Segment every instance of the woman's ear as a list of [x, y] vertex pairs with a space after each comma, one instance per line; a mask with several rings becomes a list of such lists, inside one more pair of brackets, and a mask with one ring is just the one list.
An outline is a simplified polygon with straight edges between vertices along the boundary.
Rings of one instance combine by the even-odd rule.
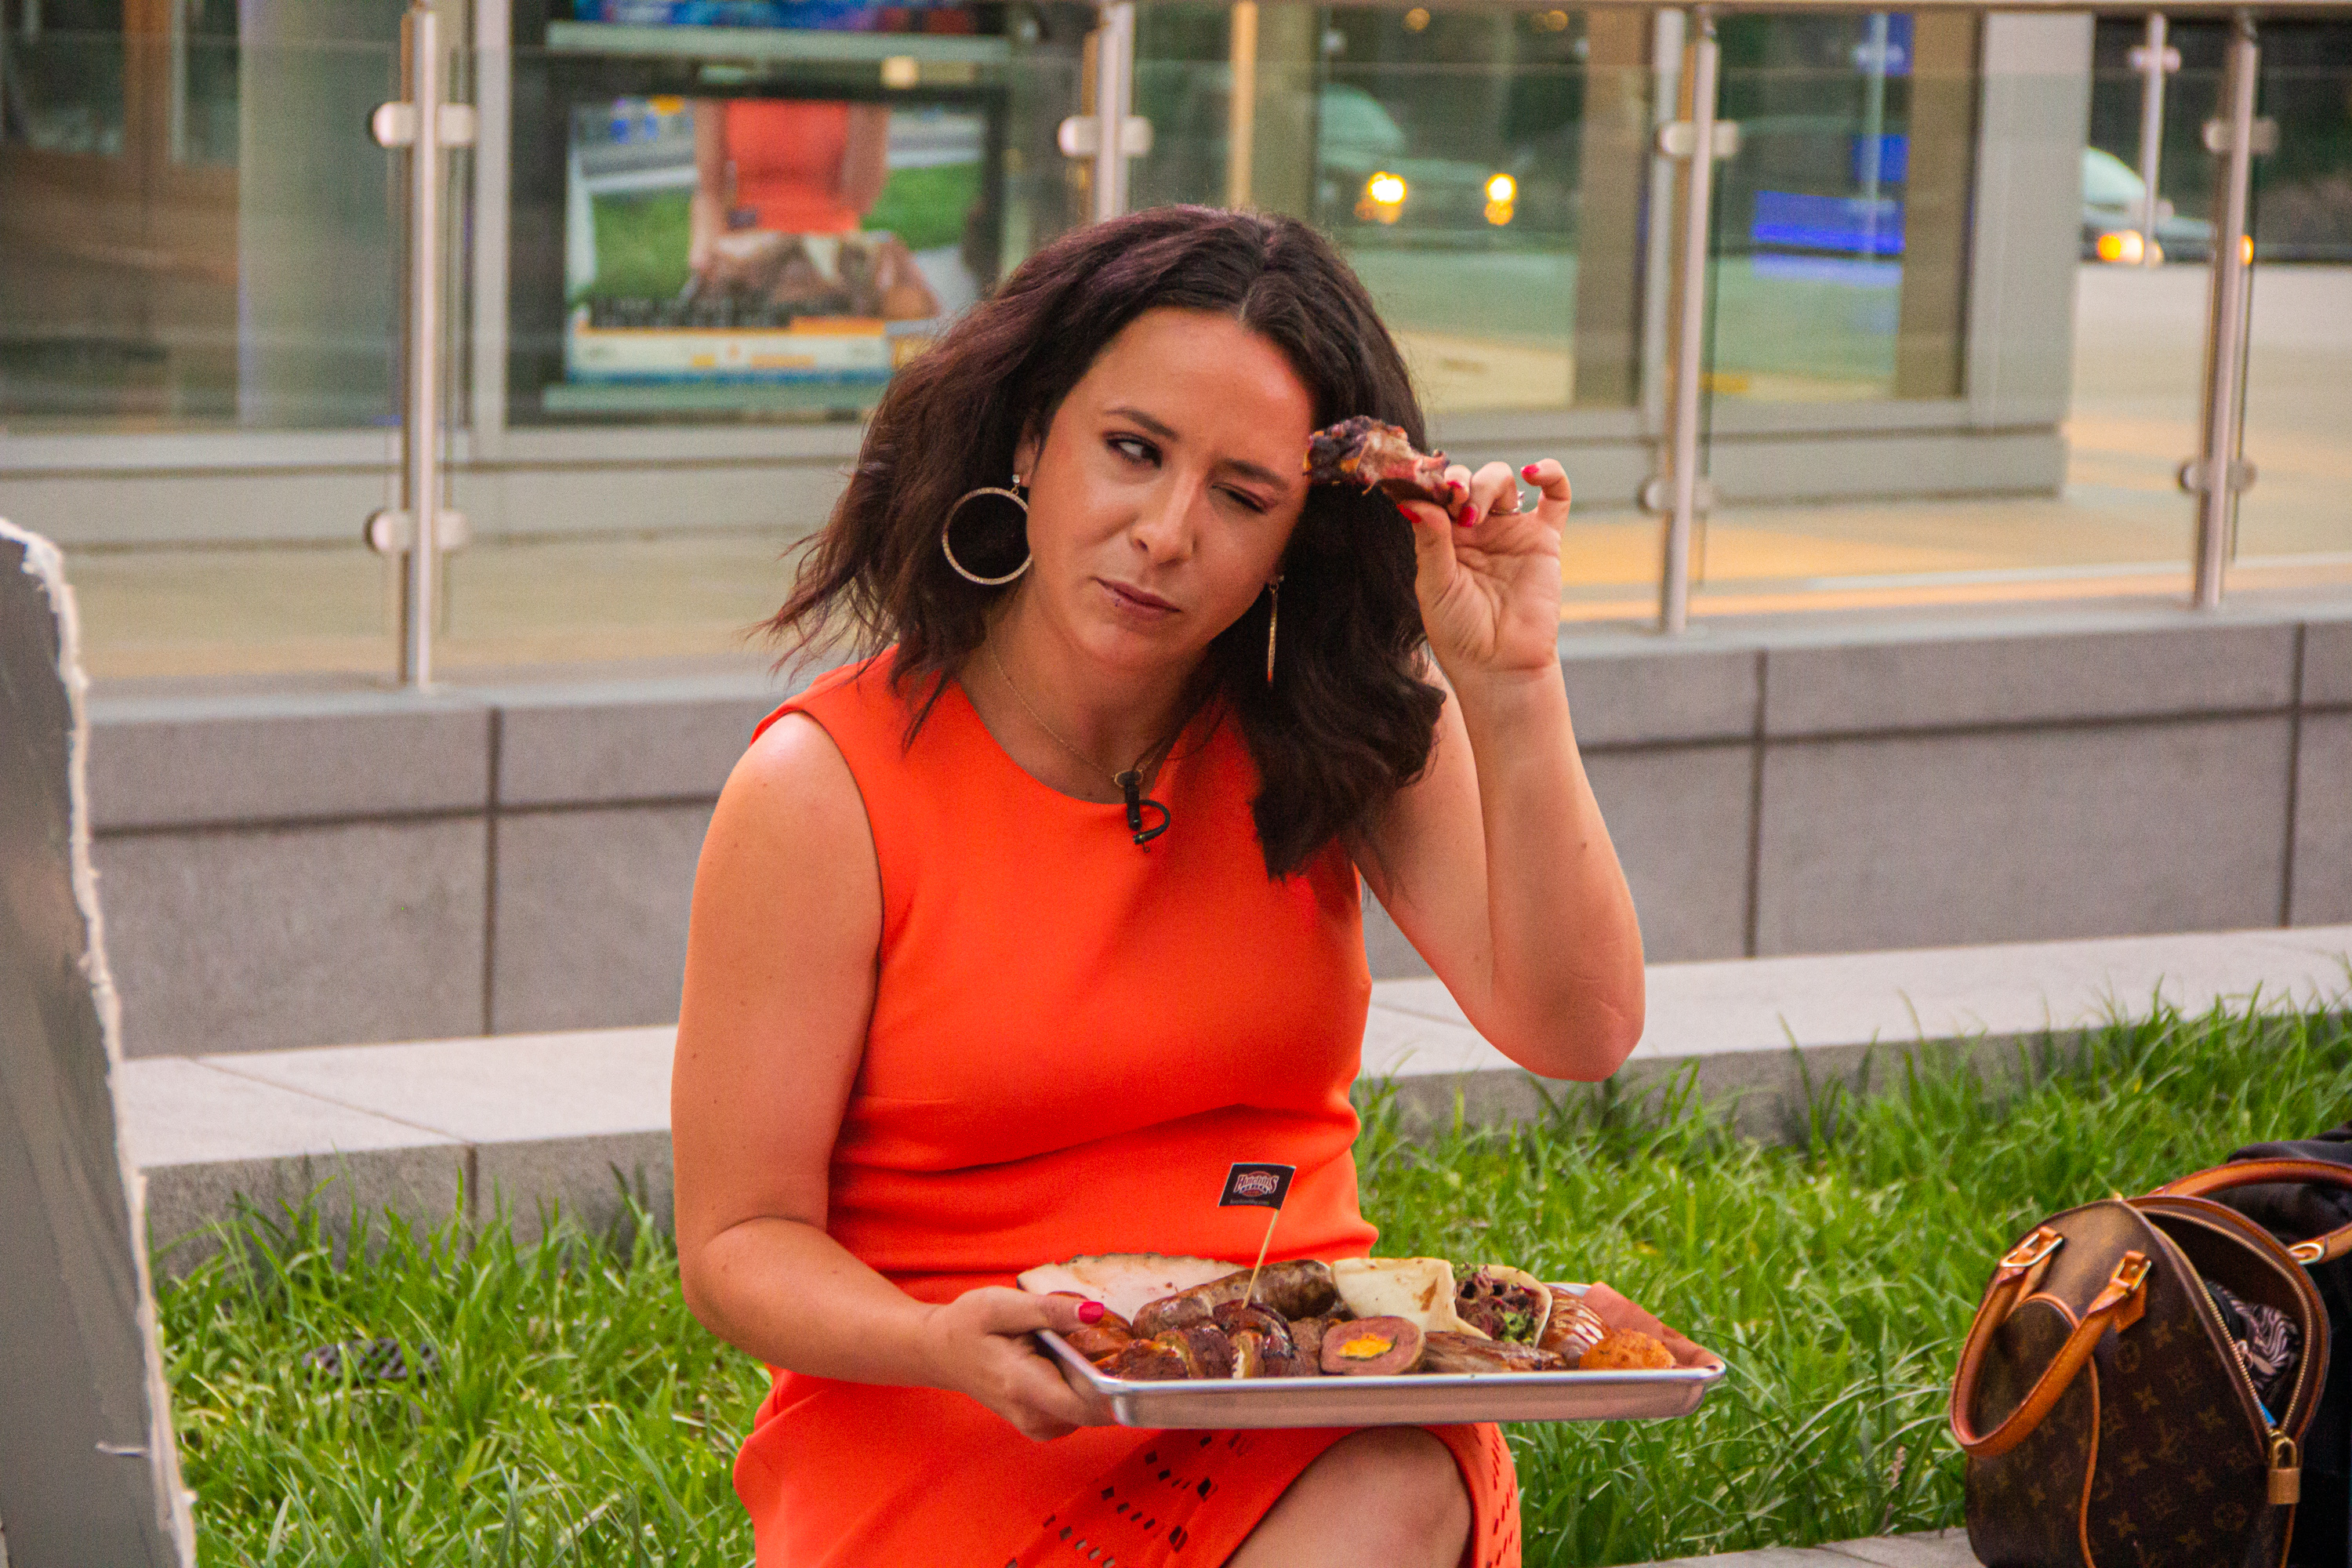
[[1033, 474], [1042, 443], [1034, 428], [1024, 434], [1017, 444], [1013, 460], [1013, 474], [1025, 482], [1029, 481]]

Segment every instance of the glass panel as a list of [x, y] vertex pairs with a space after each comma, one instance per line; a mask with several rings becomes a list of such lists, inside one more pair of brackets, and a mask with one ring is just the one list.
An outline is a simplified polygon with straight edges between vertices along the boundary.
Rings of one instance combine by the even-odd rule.
[[2278, 151], [2256, 161], [2257, 203], [2244, 447], [2259, 479], [2242, 498], [2231, 588], [2352, 579], [2352, 511], [2343, 500], [2352, 479], [2352, 26], [2268, 23], [2261, 30], [2263, 71], [2259, 110], [2279, 126]]
[[1035, 238], [1059, 232], [1075, 216], [1053, 128], [1075, 103], [1078, 39], [1051, 37], [1031, 17], [1005, 31], [994, 7], [861, 7], [818, 0], [733, 0], [722, 10], [696, 0], [581, 0], [580, 16], [518, 25], [544, 37], [519, 54], [509, 312], [509, 419], [520, 425], [560, 419], [735, 418], [855, 419], [874, 405], [892, 373], [988, 289]]
[[125, 45], [123, 0], [7, 0], [0, 8], [0, 142], [43, 152], [120, 156], [125, 151]]
[[1864, 15], [1726, 18], [1721, 27], [1724, 69], [1718, 112], [1740, 124], [1739, 153], [1723, 167], [1716, 225], [1711, 390], [1721, 396], [1801, 403], [1958, 395], [1969, 190], [1973, 171], [1975, 19], [1965, 16], [1875, 13]]
[[[1154, 152], [1137, 167], [1135, 201], [1247, 205], [1307, 218], [1332, 236], [1372, 292], [1405, 351], [1432, 413], [1627, 405], [1634, 398], [1633, 261], [1638, 243], [1646, 111], [1646, 22], [1640, 15], [1544, 9], [1517, 12], [1246, 5], [1150, 6], [1139, 27], [1137, 109], [1154, 124]], [[1589, 312], [1578, 291], [1579, 233], [1593, 232], [1608, 283]], [[1580, 340], [1594, 346], [1595, 374], [1580, 374]]]
[[238, 10], [235, 0], [179, 0], [179, 26], [173, 37], [173, 159], [181, 164], [236, 164], [240, 133], [238, 108]]
[[235, 540], [219, 546], [68, 549], [67, 564], [80, 618], [84, 665], [91, 676], [120, 694], [129, 682], [249, 676], [278, 679], [296, 674], [340, 674], [383, 678], [394, 668], [399, 588], [393, 566], [358, 543], [355, 518], [347, 542], [258, 546]]
[[367, 0], [313, 0], [298, 7], [236, 6], [235, 0], [184, 0], [136, 11], [152, 28], [125, 57], [121, 37], [73, 34], [78, 58], [46, 30], [27, 40], [28, 16], [57, 16], [57, 0], [7, 0], [5, 141], [0, 141], [0, 416], [15, 429], [352, 428], [389, 423], [396, 334], [397, 160], [367, 139], [369, 111], [397, 92], [397, 12]]

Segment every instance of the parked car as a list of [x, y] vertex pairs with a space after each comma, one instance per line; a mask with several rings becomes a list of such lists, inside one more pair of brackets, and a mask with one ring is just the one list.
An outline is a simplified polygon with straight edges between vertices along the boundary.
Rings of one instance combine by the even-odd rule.
[[[2113, 153], [2094, 146], [2084, 146], [2082, 162], [2081, 259], [2135, 264], [2143, 261], [2141, 226], [2148, 196], [2138, 173]], [[2209, 261], [2211, 252], [2211, 226], [2207, 220], [2178, 215], [2171, 202], [2159, 197], [2156, 204], [2156, 239], [2163, 259]]]
[[1327, 82], [1318, 92], [1318, 205], [1327, 225], [1395, 226], [1432, 237], [1448, 235], [1480, 242], [1489, 231], [1517, 222], [1557, 228], [1564, 219], [1566, 203], [1554, 192], [1530, 190], [1524, 169], [1408, 153], [1408, 137], [1381, 102], [1359, 86]]

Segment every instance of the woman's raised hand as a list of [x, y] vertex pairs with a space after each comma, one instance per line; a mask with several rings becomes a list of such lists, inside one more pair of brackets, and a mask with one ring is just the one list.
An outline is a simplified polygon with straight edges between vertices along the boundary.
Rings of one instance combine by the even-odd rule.
[[1092, 1423], [1090, 1412], [1054, 1363], [1037, 1352], [1026, 1336], [1047, 1328], [1066, 1334], [1080, 1326], [1082, 1302], [1069, 1296], [1041, 1296], [1004, 1288], [981, 1288], [931, 1309], [921, 1328], [923, 1353], [933, 1373], [931, 1384], [967, 1394], [1034, 1440], [1045, 1441]]
[[[1475, 473], [1457, 464], [1445, 473], [1456, 497], [1452, 516], [1433, 504], [1408, 502], [1402, 507], [1412, 526], [1417, 562], [1416, 591], [1427, 636], [1441, 666], [1456, 684], [1477, 675], [1528, 672], [1557, 668], [1560, 581], [1561, 533], [1570, 505], [1570, 484], [1559, 463], [1547, 458], [1514, 473], [1503, 463], [1490, 463]], [[1537, 505], [1520, 511], [1518, 480], [1537, 486]]]

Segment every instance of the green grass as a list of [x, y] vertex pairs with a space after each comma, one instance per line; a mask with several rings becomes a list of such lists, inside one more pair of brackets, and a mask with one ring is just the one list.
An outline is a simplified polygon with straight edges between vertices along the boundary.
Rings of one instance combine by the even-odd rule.
[[[1908, 1073], [1882, 1099], [1820, 1102], [1808, 1147], [1768, 1150], [1726, 1139], [1685, 1098], [1637, 1112], [1598, 1094], [1567, 1100], [1552, 1124], [1503, 1134], [1455, 1130], [1409, 1142], [1387, 1106], [1375, 1104], [1360, 1147], [1367, 1210], [1383, 1228], [1382, 1252], [1519, 1261], [1545, 1277], [1605, 1279], [1726, 1355], [1734, 1371], [1696, 1417], [1675, 1422], [1516, 1427], [1530, 1564], [1604, 1564], [1943, 1526], [1958, 1519], [1958, 1459], [1941, 1432], [1946, 1377], [1993, 1256], [2046, 1212], [2211, 1164], [2248, 1141], [2308, 1134], [2341, 1119], [2352, 1091], [2352, 1031], [2339, 1016], [2251, 1021], [2218, 1015], [2114, 1028], [2071, 1065], [2035, 1061], [2024, 1089], [1991, 1089], [1965, 1073]], [[523, 1248], [493, 1228], [476, 1245], [392, 1226], [365, 1262], [337, 1268], [313, 1218], [278, 1227], [248, 1219], [244, 1240], [161, 1296], [170, 1376], [206, 1563], [743, 1564], [751, 1550], [728, 1470], [765, 1380], [692, 1323], [677, 1299], [674, 1258], [650, 1226], [624, 1244], [568, 1234]], [[418, 1388], [345, 1386], [302, 1373], [295, 1358], [324, 1341], [388, 1334], [438, 1346], [445, 1371]]]

